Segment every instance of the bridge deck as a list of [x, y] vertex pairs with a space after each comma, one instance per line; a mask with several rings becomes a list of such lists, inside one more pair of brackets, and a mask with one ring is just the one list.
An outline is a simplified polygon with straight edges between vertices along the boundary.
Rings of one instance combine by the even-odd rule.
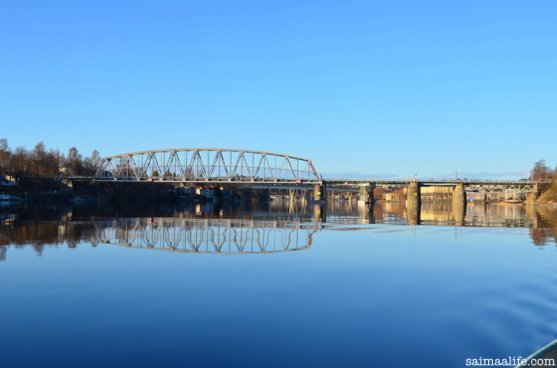
[[446, 180], [426, 179], [422, 180], [418, 179], [376, 179], [372, 178], [358, 179], [325, 179], [324, 177], [323, 182], [328, 185], [363, 185], [368, 184], [391, 185], [407, 185], [412, 182], [415, 181], [421, 185], [428, 186], [442, 185], [447, 186], [453, 186], [458, 184], [473, 185], [533, 185], [537, 182], [522, 180], [469, 180], [465, 179], [459, 180]]
[[[251, 179], [247, 178], [233, 179], [229, 178], [223, 179], [218, 178], [198, 179], [170, 178], [164, 178], [154, 179], [150, 178], [118, 177], [96, 177], [74, 176], [69, 178], [71, 181], [86, 181], [102, 183], [153, 183], [175, 185], [235, 185], [241, 187], [249, 187], [255, 189], [280, 189], [313, 188], [314, 185], [324, 185], [330, 190], [348, 190], [352, 191], [352, 188], [367, 186], [407, 186], [415, 180], [409, 180], [375, 179], [371, 178], [363, 179], [333, 179], [311, 180], [298, 180], [294, 181], [287, 179]], [[462, 183], [469, 190], [475, 190], [483, 188], [515, 188], [528, 189], [532, 191], [537, 183], [532, 181], [515, 180], [417, 180], [418, 186], [455, 186]]]

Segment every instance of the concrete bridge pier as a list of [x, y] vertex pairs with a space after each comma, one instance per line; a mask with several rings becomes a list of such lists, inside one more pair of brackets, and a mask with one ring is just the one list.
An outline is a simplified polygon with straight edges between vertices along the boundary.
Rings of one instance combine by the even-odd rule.
[[368, 184], [370, 185], [363, 185], [359, 187], [359, 198], [358, 202], [361, 203], [369, 204], [374, 202], [373, 189], [374, 191], [374, 185]]
[[421, 203], [421, 195], [420, 184], [414, 180], [410, 182], [407, 191], [407, 199], [406, 204], [408, 221], [410, 225], [419, 225], [420, 221]]
[[314, 185], [313, 194], [313, 201], [325, 201], [326, 199], [326, 186], [323, 184], [316, 184]]
[[466, 193], [464, 189], [464, 183], [459, 183], [453, 188], [452, 201], [452, 207], [455, 223], [457, 226], [461, 226], [464, 224], [464, 220], [466, 212]]

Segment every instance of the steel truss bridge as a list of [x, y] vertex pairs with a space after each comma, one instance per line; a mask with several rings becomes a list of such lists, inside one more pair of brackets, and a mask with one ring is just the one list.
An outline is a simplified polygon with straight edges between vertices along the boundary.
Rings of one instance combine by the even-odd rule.
[[164, 250], [193, 253], [246, 254], [274, 253], [304, 250], [311, 247], [313, 240], [313, 235], [322, 228], [321, 224], [281, 220], [227, 219], [167, 218], [156, 218], [152, 219], [138, 218], [97, 223], [93, 241], [101, 243], [118, 245], [126, 247]]
[[[362, 179], [340, 179], [324, 178], [319, 175], [311, 160], [290, 155], [250, 150], [215, 148], [183, 148], [179, 149], [155, 150], [128, 153], [106, 157], [101, 162], [93, 179], [96, 182], [118, 182], [135, 183], [148, 182], [184, 185], [217, 185], [232, 184], [245, 185], [255, 189], [301, 189], [318, 185], [326, 187], [328, 191], [337, 191], [356, 192], [364, 187], [382, 186], [388, 188], [404, 187], [416, 180], [420, 186], [455, 186], [462, 183], [467, 191], [498, 192], [511, 192], [521, 194], [527, 194], [538, 190], [537, 183], [531, 181], [448, 180], [421, 180], [413, 179], [399, 180], [368, 178]], [[72, 178], [77, 180], [90, 178]]]
[[111, 156], [103, 159], [95, 176], [95, 181], [104, 181], [145, 182], [149, 181], [173, 183], [225, 183], [294, 184], [321, 184], [322, 180], [318, 174], [311, 160], [288, 155], [258, 151], [230, 149], [192, 148], [144, 151]]

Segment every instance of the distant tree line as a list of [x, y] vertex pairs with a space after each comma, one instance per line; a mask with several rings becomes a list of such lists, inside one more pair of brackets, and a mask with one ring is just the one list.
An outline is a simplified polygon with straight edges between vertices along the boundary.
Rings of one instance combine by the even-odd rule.
[[7, 139], [0, 137], [0, 174], [5, 175], [10, 175], [19, 178], [27, 177], [32, 178], [53, 178], [67, 176], [94, 175], [100, 164], [100, 156], [98, 151], [94, 150], [91, 156], [87, 157], [83, 157], [75, 147], [70, 148], [66, 156], [53, 148], [48, 150], [42, 142], [37, 143], [33, 150], [28, 150], [24, 147], [18, 147], [13, 150], [10, 149]]

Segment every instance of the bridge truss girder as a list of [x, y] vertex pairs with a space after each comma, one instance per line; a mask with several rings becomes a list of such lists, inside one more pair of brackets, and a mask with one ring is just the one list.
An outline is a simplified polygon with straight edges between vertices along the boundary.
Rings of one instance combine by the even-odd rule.
[[186, 183], [256, 183], [319, 184], [323, 181], [318, 174], [311, 160], [280, 154], [258, 151], [227, 149], [217, 149], [187, 148], [181, 149], [146, 151], [117, 155], [104, 158], [95, 176], [95, 181], [110, 181], [143, 182], [148, 181]]

